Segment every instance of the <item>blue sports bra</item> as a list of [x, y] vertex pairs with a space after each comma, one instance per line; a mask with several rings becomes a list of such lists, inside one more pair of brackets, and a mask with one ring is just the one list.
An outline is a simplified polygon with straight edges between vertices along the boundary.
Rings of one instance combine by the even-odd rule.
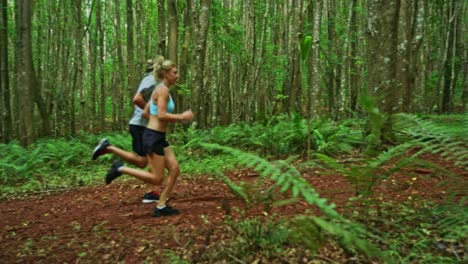
[[[173, 113], [175, 109], [175, 104], [173, 100], [171, 95], [169, 93], [169, 100], [167, 104], [166, 111], [169, 113]], [[150, 104], [150, 114], [153, 115], [157, 115], [158, 113], [158, 106], [153, 103], [153, 99], [151, 97]]]

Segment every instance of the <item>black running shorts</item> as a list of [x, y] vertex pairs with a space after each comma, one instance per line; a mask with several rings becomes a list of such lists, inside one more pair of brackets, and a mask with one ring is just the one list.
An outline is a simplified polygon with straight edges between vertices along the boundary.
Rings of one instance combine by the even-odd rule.
[[131, 135], [132, 139], [132, 150], [140, 156], [146, 156], [146, 154], [143, 147], [143, 135], [144, 131], [146, 128], [142, 126], [134, 125], [129, 125], [129, 131]]
[[154, 153], [160, 156], [164, 156], [164, 148], [169, 147], [169, 143], [166, 140], [166, 133], [146, 128], [143, 134], [143, 144], [144, 152], [147, 154]]

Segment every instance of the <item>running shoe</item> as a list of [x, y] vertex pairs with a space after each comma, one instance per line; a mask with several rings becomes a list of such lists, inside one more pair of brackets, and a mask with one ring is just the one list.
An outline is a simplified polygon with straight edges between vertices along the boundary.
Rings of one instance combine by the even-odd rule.
[[145, 193], [143, 199], [143, 203], [149, 203], [158, 202], [160, 197], [158, 193], [155, 191], [151, 191], [153, 192]]
[[119, 172], [119, 168], [123, 167], [125, 165], [119, 160], [115, 160], [106, 175], [105, 182], [106, 180], [106, 184], [109, 184], [115, 179], [122, 175], [122, 174], [123, 173]]
[[107, 153], [109, 152], [106, 149], [107, 147], [111, 145], [111, 144], [106, 138], [102, 138], [104, 139], [101, 139], [94, 149], [93, 152], [92, 160], [96, 160], [98, 157]]
[[164, 208], [160, 209], [156, 207], [154, 210], [154, 215], [155, 217], [168, 216], [173, 215], [177, 215], [179, 214], [179, 210], [176, 209], [166, 205]]

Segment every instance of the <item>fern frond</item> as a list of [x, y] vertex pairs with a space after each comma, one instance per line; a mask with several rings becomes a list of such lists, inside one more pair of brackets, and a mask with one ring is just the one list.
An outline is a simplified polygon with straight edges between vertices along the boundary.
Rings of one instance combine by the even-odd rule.
[[315, 205], [329, 217], [333, 219], [339, 219], [342, 217], [334, 210], [334, 206], [326, 204], [326, 199], [320, 198], [318, 194], [315, 190], [300, 174], [297, 170], [291, 167], [284, 173], [281, 168], [275, 166], [264, 159], [259, 157], [256, 155], [248, 153], [232, 148], [215, 144], [203, 143], [199, 145], [208, 150], [220, 150], [230, 154], [238, 159], [239, 163], [250, 168], [257, 168], [261, 175], [267, 176], [276, 181], [276, 184], [280, 187], [280, 191], [285, 191], [293, 188], [296, 195], [301, 195], [311, 205]]
[[[228, 147], [215, 144], [200, 143], [200, 146], [208, 150], [223, 151], [237, 158], [242, 165], [259, 170], [261, 177], [270, 177], [270, 179], [275, 180], [274, 186], [279, 187], [281, 192], [290, 190], [292, 195], [292, 199], [302, 196], [309, 205], [315, 205], [326, 215], [329, 220], [325, 220], [321, 218], [315, 217], [308, 219], [309, 222], [314, 223], [326, 232], [343, 240], [342, 246], [360, 251], [369, 257], [382, 257], [380, 251], [362, 238], [372, 236], [363, 227], [358, 224], [347, 221], [335, 210], [335, 204], [329, 204], [327, 199], [321, 198], [315, 190], [302, 176], [293, 166], [282, 161], [278, 161], [274, 164], [270, 163], [264, 159], [252, 154]], [[235, 185], [231, 180], [224, 176], [224, 180], [234, 192], [244, 196], [243, 191], [240, 187]], [[313, 247], [316, 243], [308, 243], [308, 237], [302, 236], [303, 241]]]
[[371, 258], [376, 257], [383, 257], [379, 249], [364, 239], [356, 238], [355, 233], [360, 233], [353, 230], [356, 232], [351, 232], [348, 230], [344, 229], [342, 224], [338, 224], [333, 222], [325, 221], [323, 219], [316, 217], [310, 217], [311, 220], [318, 226], [327, 233], [334, 236], [338, 237], [341, 241], [342, 244], [347, 246], [352, 245], [360, 252], [364, 253], [367, 257]]
[[424, 152], [428, 152], [433, 154], [437, 154], [449, 160], [454, 160], [459, 166], [468, 167], [468, 160], [466, 157], [468, 145], [468, 139], [466, 136], [468, 129], [468, 114], [463, 114], [463, 120], [460, 126], [451, 126], [441, 125], [432, 121], [424, 120], [413, 115], [405, 114], [398, 114], [394, 116], [395, 120], [395, 129], [402, 135], [407, 137], [407, 144], [411, 144], [415, 147], [421, 147]]
[[244, 202], [248, 203], [250, 202], [247, 194], [244, 189], [240, 186], [237, 185], [233, 182], [225, 175], [222, 173], [218, 173], [217, 176], [218, 177], [230, 188], [233, 193], [240, 197], [244, 200]]

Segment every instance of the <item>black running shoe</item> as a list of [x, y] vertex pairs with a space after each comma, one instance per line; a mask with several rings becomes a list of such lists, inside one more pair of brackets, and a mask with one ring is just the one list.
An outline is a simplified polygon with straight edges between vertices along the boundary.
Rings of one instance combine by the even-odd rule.
[[98, 157], [107, 153], [109, 152], [106, 149], [107, 147], [111, 145], [111, 144], [106, 138], [102, 138], [104, 139], [101, 139], [94, 149], [93, 152], [92, 160], [96, 160]]
[[150, 203], [157, 202], [159, 201], [159, 197], [160, 197], [158, 193], [154, 191], [153, 192], [145, 193], [143, 199], [143, 203]]
[[166, 205], [164, 208], [160, 209], [156, 207], [154, 210], [154, 215], [155, 217], [168, 216], [173, 215], [177, 215], [179, 214], [179, 210], [176, 209]]
[[110, 184], [114, 179], [118, 178], [122, 174], [118, 169], [125, 165], [121, 161], [117, 160], [115, 160], [106, 175], [105, 182], [106, 180], [106, 184]]

